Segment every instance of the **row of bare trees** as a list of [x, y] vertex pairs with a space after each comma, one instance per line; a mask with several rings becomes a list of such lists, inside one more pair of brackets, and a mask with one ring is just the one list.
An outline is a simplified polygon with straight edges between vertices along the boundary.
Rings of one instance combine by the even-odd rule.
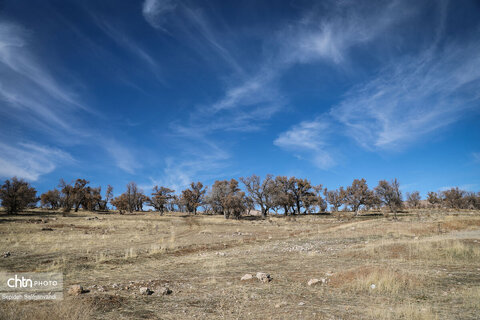
[[354, 212], [356, 216], [360, 210], [378, 209], [385, 207], [395, 214], [405, 206], [415, 208], [426, 206], [462, 209], [480, 209], [480, 193], [467, 192], [458, 188], [453, 188], [439, 192], [429, 192], [426, 201], [422, 201], [418, 191], [407, 193], [404, 202], [397, 178], [390, 181], [381, 180], [375, 188], [369, 189], [365, 179], [355, 179], [350, 186], [329, 190], [321, 185], [312, 185], [309, 180], [293, 177], [267, 175], [264, 179], [256, 175], [239, 178], [244, 187], [244, 191], [236, 179], [215, 181], [210, 190], [200, 182], [192, 182], [189, 187], [176, 194], [174, 189], [156, 185], [149, 197], [133, 182], [128, 183], [125, 192], [114, 198], [112, 186], [108, 186], [103, 197], [101, 187], [91, 187], [86, 179], [78, 179], [69, 184], [61, 178], [58, 188], [45, 192], [37, 199], [36, 191], [29, 183], [17, 178], [7, 179], [0, 189], [0, 198], [2, 205], [10, 213], [18, 212], [28, 207], [34, 207], [39, 200], [42, 207], [54, 210], [62, 209], [65, 213], [72, 210], [76, 212], [81, 208], [90, 211], [107, 211], [110, 204], [121, 212], [143, 211], [145, 205], [152, 207], [161, 214], [167, 211], [178, 211], [196, 214], [201, 207], [204, 213], [221, 214], [227, 218], [232, 217], [237, 218], [241, 215], [259, 209], [262, 218], [273, 212], [287, 215], [304, 214], [327, 211], [329, 205], [332, 212], [341, 210]]

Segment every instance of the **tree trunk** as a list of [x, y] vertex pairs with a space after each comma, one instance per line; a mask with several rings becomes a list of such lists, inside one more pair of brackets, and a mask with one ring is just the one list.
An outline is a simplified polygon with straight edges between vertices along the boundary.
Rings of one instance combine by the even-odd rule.
[[266, 219], [266, 209], [262, 207], [261, 210], [261, 215], [262, 219]]

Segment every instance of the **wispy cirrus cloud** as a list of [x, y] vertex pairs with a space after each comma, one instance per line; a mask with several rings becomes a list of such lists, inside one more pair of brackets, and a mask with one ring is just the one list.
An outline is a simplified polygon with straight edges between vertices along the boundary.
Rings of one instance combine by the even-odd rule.
[[74, 162], [74, 161], [71, 155], [59, 149], [32, 143], [21, 143], [14, 145], [10, 145], [0, 142], [0, 177], [11, 177], [15, 176], [32, 181], [36, 181], [42, 175], [47, 174], [55, 170], [58, 165]]
[[476, 107], [480, 96], [480, 58], [477, 53], [480, 49], [480, 42], [475, 41], [467, 45], [450, 44], [441, 50], [428, 50], [418, 56], [410, 57], [389, 65], [375, 77], [366, 83], [350, 90], [343, 101], [331, 109], [330, 114], [347, 129], [348, 134], [361, 145], [367, 148], [396, 148], [410, 144], [428, 134], [457, 121], [469, 110]]
[[52, 76], [49, 72], [44, 69], [41, 65], [25, 48], [28, 45], [26, 39], [29, 35], [29, 32], [16, 24], [7, 22], [0, 22], [0, 62], [9, 69], [10, 73], [22, 78], [26, 81], [40, 89], [50, 97], [62, 103], [63, 107], [71, 107], [87, 109], [84, 105], [80, 104], [72, 92], [59, 84]]
[[299, 124], [280, 134], [277, 139], [274, 140], [274, 144], [279, 147], [292, 152], [299, 158], [308, 158], [313, 164], [322, 169], [326, 169], [330, 168], [336, 164], [335, 160], [330, 151], [328, 151], [328, 140], [331, 133], [331, 123], [325, 118], [318, 118], [311, 121], [304, 121]]
[[[338, 134], [330, 136], [332, 144], [346, 138], [351, 138], [361, 146], [372, 151], [399, 150], [457, 121], [470, 111], [478, 107], [480, 86], [480, 59], [477, 53], [480, 49], [480, 43], [475, 36], [463, 41], [442, 41], [442, 33], [445, 27], [447, 5], [446, 1], [440, 1], [436, 12], [438, 16], [437, 25], [429, 46], [387, 63], [370, 79], [349, 89], [339, 103], [330, 108], [322, 117], [327, 117], [332, 125], [338, 128]], [[366, 14], [363, 18], [347, 15], [344, 24], [341, 19], [322, 25], [322, 31], [315, 37], [298, 38], [300, 49], [288, 54], [288, 60], [301, 62], [312, 61], [313, 57], [326, 58], [337, 64], [345, 61], [345, 53], [354, 46], [374, 41], [382, 31], [414, 13], [415, 6], [405, 11], [400, 2], [393, 2], [380, 12], [378, 28], [367, 21], [373, 21], [376, 15]], [[301, 124], [286, 132], [291, 136], [303, 133]], [[304, 39], [318, 39], [310, 41], [311, 46], [303, 45]], [[298, 142], [298, 148], [310, 149]], [[279, 137], [284, 137], [286, 133], [282, 133]]]
[[229, 166], [228, 160], [231, 158], [231, 154], [224, 148], [223, 148], [210, 138], [205, 136], [200, 132], [195, 138], [192, 132], [183, 132], [187, 139], [174, 135], [171, 136], [173, 143], [181, 147], [176, 155], [167, 156], [164, 160], [164, 167], [161, 173], [157, 176], [150, 177], [151, 187], [155, 185], [163, 185], [179, 191], [188, 186], [193, 181], [204, 181], [217, 178], [223, 176], [228, 176]]
[[54, 170], [59, 162], [72, 159], [68, 153], [58, 148], [44, 146], [45, 143], [31, 142], [22, 142], [16, 136], [8, 135], [6, 129], [15, 126], [26, 127], [49, 137], [49, 145], [56, 145], [61, 140], [63, 145], [88, 145], [95, 144], [99, 147], [107, 150], [116, 161], [118, 167], [127, 172], [131, 172], [135, 162], [128, 149], [112, 138], [106, 143], [101, 139], [93, 139], [100, 131], [82, 120], [81, 115], [101, 117], [99, 113], [90, 109], [74, 91], [60, 81], [35, 54], [33, 49], [30, 45], [31, 32], [14, 23], [6, 22], [0, 22], [0, 124], [5, 131], [0, 132], [5, 141], [1, 145], [1, 165], [0, 176], [7, 177], [13, 175], [20, 176], [30, 180], [36, 180], [40, 176]]
[[104, 139], [100, 139], [99, 143], [108, 153], [114, 161], [117, 167], [130, 174], [134, 174], [136, 169], [138, 169], [141, 167], [139, 162], [136, 157], [134, 157], [132, 153], [132, 149], [127, 147], [124, 145], [119, 143], [116, 139], [110, 138], [106, 138]]
[[[370, 14], [366, 17], [358, 14], [355, 7], [351, 8], [340, 5], [333, 5], [338, 12], [332, 16], [322, 17], [319, 12], [309, 13], [301, 20], [285, 27], [273, 36], [273, 41], [265, 41], [264, 48], [268, 55], [259, 55], [255, 62], [257, 71], [249, 74], [243, 72], [244, 68], [237, 68], [236, 60], [220, 43], [216, 34], [209, 29], [210, 24], [201, 11], [183, 7], [187, 21], [196, 25], [205, 39], [216, 52], [236, 70], [241, 70], [230, 77], [223, 94], [214, 102], [200, 106], [191, 113], [187, 123], [172, 124], [173, 133], [185, 139], [195, 140], [200, 134], [212, 144], [218, 144], [211, 135], [220, 131], [236, 131], [241, 132], [258, 131], [267, 126], [270, 119], [288, 105], [288, 97], [282, 92], [279, 83], [285, 73], [297, 64], [308, 64], [322, 62], [341, 64], [353, 46], [368, 43], [406, 15], [406, 11], [397, 11], [398, 2], [393, 3], [376, 11], [378, 15]], [[327, 122], [318, 119], [310, 122], [304, 122], [281, 135], [275, 142], [278, 147], [294, 152], [298, 156], [313, 158], [314, 164], [322, 168], [331, 168], [335, 163], [331, 155], [321, 143], [325, 138], [317, 139]], [[304, 143], [294, 147], [299, 140], [309, 138], [309, 147]], [[229, 159], [220, 157], [218, 161], [225, 161]], [[307, 133], [309, 129], [313, 130], [309, 137]], [[372, 19], [376, 19], [378, 23], [372, 24]]]
[[217, 67], [219, 66], [219, 57], [223, 61], [225, 65], [239, 75], [244, 75], [244, 70], [233, 53], [239, 49], [236, 47], [232, 48], [234, 41], [232, 41], [234, 34], [224, 34], [220, 30], [228, 29], [226, 25], [214, 26], [211, 19], [206, 15], [205, 10], [185, 1], [177, 0], [144, 0], [142, 8], [142, 13], [148, 23], [153, 27], [169, 35], [175, 35], [175, 37], [184, 39], [182, 43], [199, 55], [206, 61]]
[[[30, 33], [15, 23], [1, 22], [0, 27], [0, 69], [2, 73], [0, 80], [0, 98], [3, 102], [5, 117], [14, 117], [19, 114], [24, 114], [19, 120], [30, 121], [42, 126], [46, 122], [50, 125], [60, 126], [66, 128], [68, 119], [64, 116], [65, 112], [72, 112], [76, 110], [89, 110], [86, 106], [78, 102], [76, 95], [70, 90], [58, 82], [42, 65], [29, 50], [27, 39]], [[8, 108], [18, 111], [14, 113], [9, 112]]]
[[111, 39], [119, 46], [128, 52], [134, 57], [144, 64], [148, 72], [152, 72], [157, 79], [163, 83], [165, 83], [161, 75], [161, 70], [160, 66], [154, 57], [143, 47], [123, 30], [120, 27], [113, 24], [106, 19], [99, 16], [91, 12], [90, 15], [98, 28], [106, 35]]
[[177, 6], [177, 0], [145, 0], [142, 5], [142, 11], [143, 15], [146, 20], [152, 27], [164, 30], [164, 25], [167, 21], [165, 16], [169, 13], [175, 10]]
[[332, 62], [336, 64], [341, 64], [346, 62], [350, 50], [356, 46], [368, 43], [383, 35], [390, 28], [414, 13], [402, 1], [391, 1], [381, 5], [365, 2], [356, 3], [347, 1], [341, 2], [327, 3], [329, 15], [322, 15], [323, 10], [309, 12], [299, 23], [290, 26], [277, 35], [281, 50], [279, 57], [280, 62], [287, 65], [298, 64], [308, 64], [314, 62]]

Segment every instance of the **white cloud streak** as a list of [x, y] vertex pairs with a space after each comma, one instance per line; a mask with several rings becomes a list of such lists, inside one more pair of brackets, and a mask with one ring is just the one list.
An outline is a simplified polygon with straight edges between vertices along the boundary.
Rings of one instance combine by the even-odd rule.
[[466, 111], [475, 107], [480, 97], [480, 58], [477, 54], [480, 50], [480, 43], [473, 43], [467, 46], [463, 45], [450, 45], [440, 52], [429, 50], [417, 57], [408, 58], [386, 67], [378, 76], [366, 83], [350, 90], [343, 101], [329, 111], [331, 115], [347, 128], [349, 135], [361, 145], [369, 149], [382, 148], [397, 148], [416, 141], [426, 135], [457, 121]]
[[115, 162], [116, 166], [126, 172], [130, 174], [135, 174], [136, 169], [140, 168], [140, 165], [136, 158], [132, 155], [132, 150], [112, 139], [101, 139], [100, 143], [103, 148], [107, 151]]
[[0, 142], [0, 177], [4, 177], [7, 178], [15, 176], [32, 181], [36, 181], [42, 175], [50, 173], [59, 165], [63, 165], [74, 161], [72, 157], [67, 153], [58, 149], [31, 143], [21, 143], [14, 146], [5, 144]]
[[274, 144], [279, 147], [292, 152], [300, 158], [306, 157], [316, 166], [322, 169], [327, 169], [333, 167], [336, 163], [332, 156], [331, 152], [327, 151], [328, 144], [327, 142], [331, 132], [331, 126], [327, 120], [323, 118], [318, 118], [312, 121], [304, 121], [285, 132], [281, 133], [278, 138], [274, 141]]
[[[349, 90], [340, 103], [332, 107], [323, 117], [328, 117], [331, 124], [338, 128], [335, 138], [337, 142], [345, 134], [354, 140], [361, 146], [371, 151], [398, 150], [418, 141], [424, 137], [457, 121], [468, 112], [477, 107], [480, 96], [480, 42], [475, 37], [466, 43], [452, 42], [444, 44], [440, 41], [444, 31], [447, 6], [444, 0], [438, 4], [438, 22], [437, 31], [429, 48], [386, 64], [372, 79]], [[293, 38], [298, 44], [298, 50], [289, 51], [284, 60], [288, 62], [306, 63], [321, 59], [338, 64], [344, 63], [347, 52], [354, 47], [374, 40], [386, 30], [414, 12], [414, 6], [409, 11], [402, 7], [400, 2], [393, 2], [379, 13], [360, 16], [356, 13], [352, 17], [349, 13], [344, 18], [329, 20], [320, 25], [320, 31]], [[275, 144], [283, 148], [291, 150], [294, 144], [297, 149], [314, 150], [310, 144], [311, 138], [305, 131], [305, 122], [302, 123], [283, 133], [275, 140]], [[307, 135], [304, 143], [302, 143], [302, 135]]]
[[328, 8], [331, 13], [327, 16], [319, 17], [317, 13], [313, 12], [296, 25], [291, 26], [279, 34], [282, 49], [280, 59], [283, 64], [291, 65], [297, 63], [311, 63], [316, 61], [331, 62], [338, 64], [344, 63], [349, 52], [354, 46], [368, 43], [374, 40], [395, 24], [411, 14], [410, 10], [406, 10], [401, 1], [392, 1], [386, 5], [371, 7], [371, 5], [364, 6], [350, 2], [338, 2]]
[[176, 1], [172, 0], [144, 0], [142, 7], [142, 11], [143, 15], [146, 20], [152, 27], [164, 30], [164, 25], [166, 22], [166, 15], [175, 10], [177, 6]]
[[[77, 95], [56, 80], [54, 76], [35, 55], [28, 41], [31, 34], [15, 23], [0, 22], [0, 106], [0, 124], [5, 126], [14, 122], [42, 133], [49, 133], [53, 141], [63, 141], [69, 144], [85, 144], [85, 140], [91, 145], [92, 141], [108, 151], [121, 169], [131, 173], [135, 166], [135, 162], [128, 149], [122, 146], [112, 138], [107, 144], [100, 139], [90, 139], [99, 133], [77, 117], [83, 112], [98, 115], [83, 104]], [[54, 170], [59, 160], [71, 159], [68, 154], [57, 149], [49, 147], [43, 147], [37, 143], [22, 144], [14, 138], [0, 145], [4, 155], [0, 155], [2, 168], [0, 172], [3, 175], [16, 175], [35, 181], [40, 175], [48, 173]]]
[[26, 40], [28, 32], [16, 24], [1, 22], [0, 27], [0, 70], [3, 74], [0, 78], [0, 100], [3, 100], [3, 104], [15, 110], [22, 110], [28, 115], [23, 121], [33, 121], [40, 124], [45, 121], [52, 125], [68, 128], [67, 119], [61, 115], [74, 110], [89, 110], [78, 101], [77, 97], [69, 90], [57, 82], [53, 77], [30, 52]]

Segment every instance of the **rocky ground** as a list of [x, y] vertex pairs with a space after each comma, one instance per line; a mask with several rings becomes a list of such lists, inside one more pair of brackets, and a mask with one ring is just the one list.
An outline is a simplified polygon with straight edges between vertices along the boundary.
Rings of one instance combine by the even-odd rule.
[[251, 319], [470, 319], [478, 319], [480, 304], [480, 212], [444, 212], [423, 210], [403, 213], [397, 221], [374, 213], [353, 218], [348, 215], [301, 216], [291, 219], [275, 216], [263, 221], [256, 217], [247, 217], [241, 220], [226, 220], [217, 216], [190, 216], [182, 214], [159, 215], [154, 213], [141, 213], [130, 215], [83, 213], [64, 215], [57, 213], [33, 212], [16, 216], [0, 215], [0, 271], [59, 271], [65, 274], [65, 299], [59, 302], [0, 302], [0, 319], [29, 319], [34, 313], [36, 319], [180, 319], [200, 318]]

